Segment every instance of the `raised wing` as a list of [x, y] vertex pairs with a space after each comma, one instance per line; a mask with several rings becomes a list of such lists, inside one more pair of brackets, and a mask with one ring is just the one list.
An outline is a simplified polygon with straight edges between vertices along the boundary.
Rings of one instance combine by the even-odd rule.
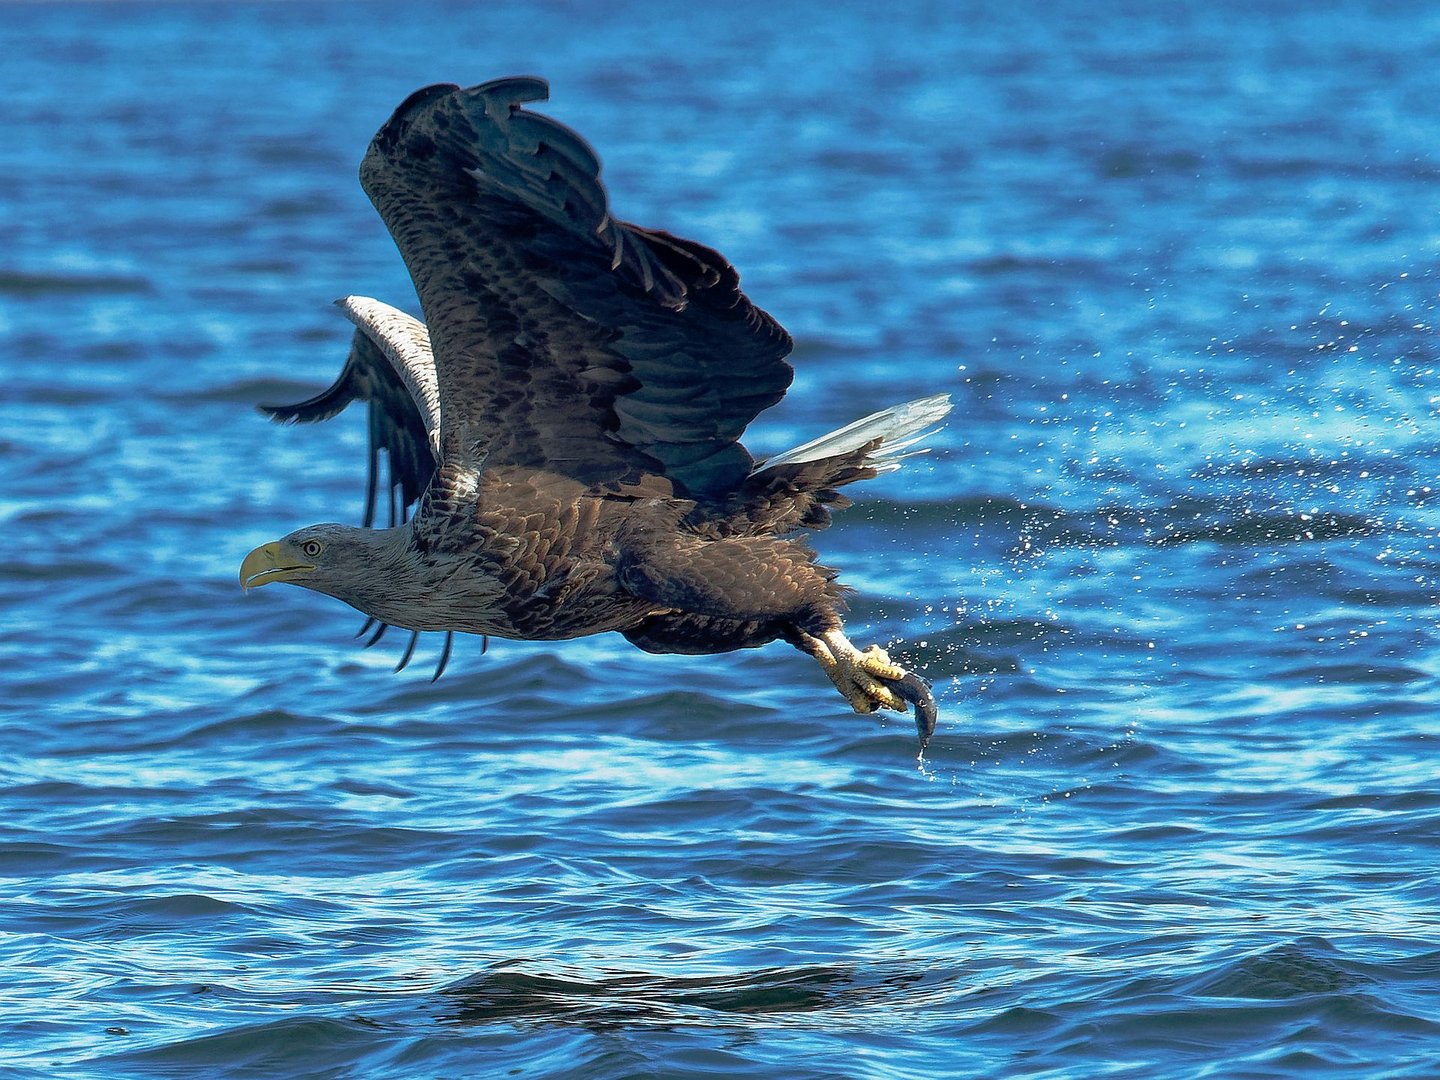
[[428, 87], [412, 95], [376, 135], [361, 166], [361, 182], [393, 235], [415, 282], [435, 351], [442, 427], [480, 441], [489, 462], [546, 469], [598, 486], [661, 472], [698, 497], [722, 494], [744, 481], [754, 463], [737, 439], [757, 413], [779, 400], [791, 380], [789, 335], [741, 293], [737, 273], [719, 253], [692, 242], [611, 218], [595, 155], [574, 132], [521, 106], [547, 97], [548, 86], [539, 79], [515, 77], [465, 89], [450, 85]]
[[384, 449], [388, 467], [387, 497], [389, 525], [403, 521], [428, 484], [436, 466], [432, 429], [436, 418], [416, 401], [424, 401], [424, 389], [412, 390], [402, 372], [406, 365], [418, 371], [420, 383], [428, 366], [432, 400], [434, 379], [427, 333], [423, 324], [399, 311], [374, 301], [351, 297], [339, 302], [357, 326], [345, 364], [336, 382], [316, 396], [292, 405], [260, 405], [260, 409], [279, 422], [315, 422], [329, 419], [357, 400], [368, 405], [369, 460], [364, 526], [374, 525], [380, 482], [380, 451]]

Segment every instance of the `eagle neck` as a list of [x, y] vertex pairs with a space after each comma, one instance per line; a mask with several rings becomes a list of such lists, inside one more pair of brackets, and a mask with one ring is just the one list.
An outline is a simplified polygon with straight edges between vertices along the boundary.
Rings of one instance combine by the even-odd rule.
[[363, 562], [353, 580], [354, 597], [342, 597], [363, 612], [395, 626], [407, 628], [427, 591], [423, 570], [413, 544], [412, 523], [396, 527], [363, 530], [364, 555]]

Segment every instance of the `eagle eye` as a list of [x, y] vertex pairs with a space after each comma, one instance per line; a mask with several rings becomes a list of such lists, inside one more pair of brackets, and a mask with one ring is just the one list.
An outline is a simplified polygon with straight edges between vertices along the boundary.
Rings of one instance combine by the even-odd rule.
[[321, 553], [323, 546], [319, 540], [311, 539], [301, 543], [301, 551], [308, 557], [315, 558]]

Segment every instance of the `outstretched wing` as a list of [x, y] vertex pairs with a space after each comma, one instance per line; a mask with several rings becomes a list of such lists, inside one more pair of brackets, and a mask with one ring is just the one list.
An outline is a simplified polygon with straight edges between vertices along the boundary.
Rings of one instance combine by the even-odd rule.
[[628, 225], [611, 217], [595, 154], [574, 132], [521, 106], [547, 97], [547, 85], [539, 79], [515, 77], [465, 89], [450, 85], [428, 87], [411, 96], [375, 136], [361, 166], [361, 182], [391, 232], [415, 282], [434, 348], [443, 429], [480, 442], [489, 462], [550, 470], [597, 486], [662, 472], [695, 497], [722, 494], [744, 480], [753, 462], [737, 439], [756, 414], [780, 399], [791, 380], [789, 335], [741, 293], [737, 273], [717, 251], [664, 233]]
[[378, 329], [359, 318], [351, 302], [364, 298], [345, 298], [346, 313], [358, 323], [342, 373], [330, 387], [310, 399], [290, 405], [260, 405], [261, 410], [279, 422], [317, 422], [331, 418], [356, 400], [368, 404], [369, 461], [364, 526], [373, 526], [381, 483], [379, 453], [384, 449], [388, 465], [387, 500], [390, 526], [403, 521], [430, 481], [436, 466], [427, 419], [397, 367], [386, 355], [384, 339], [371, 338], [371, 333], [389, 334], [392, 353], [398, 343], [420, 368], [429, 363], [429, 344], [424, 325], [396, 310], [368, 300], [388, 318]]

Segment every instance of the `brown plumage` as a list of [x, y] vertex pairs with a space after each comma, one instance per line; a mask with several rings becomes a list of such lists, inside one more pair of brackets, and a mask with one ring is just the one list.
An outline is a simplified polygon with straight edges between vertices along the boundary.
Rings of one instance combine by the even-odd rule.
[[516, 77], [469, 88], [434, 86], [414, 93], [379, 131], [361, 164], [361, 182], [397, 243], [418, 291], [424, 323], [374, 300], [352, 296], [339, 303], [357, 327], [345, 367], [334, 386], [304, 403], [264, 408], [280, 421], [325, 420], [356, 400], [369, 405], [370, 467], [365, 525], [377, 515], [380, 449], [388, 461], [389, 528], [311, 526], [251, 552], [241, 569], [244, 585], [287, 581], [334, 595], [381, 623], [405, 628], [551, 640], [615, 630], [650, 652], [715, 653], [784, 639], [814, 656], [857, 711], [914, 706], [923, 747], [934, 725], [935, 705], [924, 680], [893, 665], [880, 649], [856, 650], [841, 631], [842, 586], [793, 530], [825, 528], [831, 511], [849, 504], [838, 488], [897, 467], [906, 450], [949, 411], [944, 394], [888, 409], [758, 466], [738, 439], [754, 416], [780, 399], [791, 380], [789, 335], [740, 291], [738, 275], [720, 254], [701, 245], [611, 218], [595, 155], [575, 133], [522, 107], [547, 95], [543, 81]]

